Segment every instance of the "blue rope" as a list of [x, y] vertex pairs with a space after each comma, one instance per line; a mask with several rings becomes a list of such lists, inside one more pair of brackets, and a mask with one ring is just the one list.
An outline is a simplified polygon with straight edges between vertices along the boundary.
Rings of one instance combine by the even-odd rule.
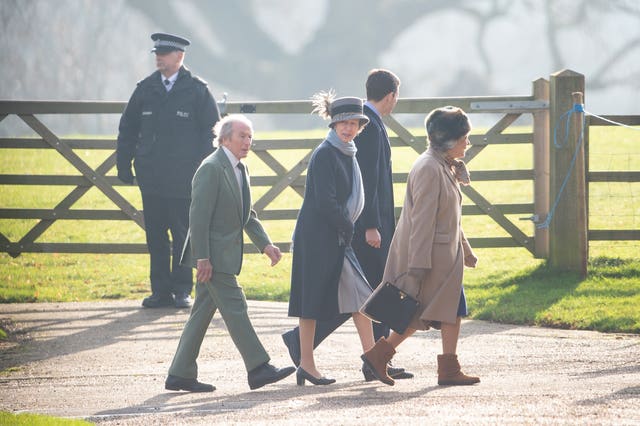
[[[554, 146], [559, 149], [567, 146], [571, 120], [571, 116], [575, 113], [583, 113], [581, 129], [578, 142], [569, 168], [551, 209], [544, 222], [535, 225], [539, 229], [544, 229], [548, 228], [554, 215], [561, 196], [565, 188], [573, 169], [581, 146], [583, 142], [584, 132], [586, 125], [586, 115], [590, 115], [607, 122], [634, 130], [640, 130], [640, 128], [630, 126], [611, 120], [605, 118], [584, 110], [584, 104], [574, 104], [570, 110], [561, 115], [554, 128], [553, 137]], [[557, 134], [558, 124], [562, 124], [563, 118], [565, 121], [565, 135], [564, 140], [560, 145], [557, 141]]]
[[[563, 114], [554, 127], [554, 146], [559, 149], [567, 145], [569, 133], [571, 117], [575, 112], [585, 113], [583, 104], [574, 104], [573, 108]], [[581, 129], [578, 141], [570, 166], [560, 188], [553, 205], [548, 214], [544, 222], [535, 225], [539, 229], [544, 229], [548, 228], [554, 215], [562, 194], [567, 184], [583, 142], [584, 129], [586, 122], [585, 115], [583, 115]], [[565, 138], [563, 144], [558, 144], [557, 139], [557, 133], [558, 123], [559, 125], [566, 116], [565, 127]]]

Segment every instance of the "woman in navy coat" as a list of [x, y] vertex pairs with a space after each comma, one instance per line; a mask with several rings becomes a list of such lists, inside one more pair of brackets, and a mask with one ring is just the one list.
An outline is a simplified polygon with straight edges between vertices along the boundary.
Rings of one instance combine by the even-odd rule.
[[314, 384], [329, 384], [336, 381], [322, 376], [316, 367], [313, 355], [313, 342], [317, 320], [331, 319], [342, 313], [351, 313], [365, 352], [374, 345], [371, 321], [358, 311], [372, 291], [351, 247], [355, 222], [364, 205], [364, 193], [360, 171], [355, 155], [357, 151], [353, 139], [370, 120], [363, 113], [362, 99], [356, 98], [335, 98], [333, 92], [326, 93], [322, 92], [314, 96], [315, 110], [323, 117], [331, 120], [329, 134], [313, 153], [308, 167], [304, 200], [298, 216], [293, 238], [293, 258], [289, 307], [289, 316], [299, 317], [300, 333], [300, 363], [297, 373], [298, 384], [302, 385], [306, 379]]

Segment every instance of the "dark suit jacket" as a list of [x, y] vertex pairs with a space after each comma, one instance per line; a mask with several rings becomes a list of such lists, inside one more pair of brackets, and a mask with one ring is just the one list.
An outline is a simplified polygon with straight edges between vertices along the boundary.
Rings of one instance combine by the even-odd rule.
[[195, 267], [198, 259], [210, 258], [214, 271], [230, 274], [240, 274], [243, 254], [243, 229], [255, 245], [262, 251], [271, 241], [251, 206], [249, 174], [248, 173], [245, 191], [248, 197], [243, 209], [242, 197], [232, 165], [223, 149], [219, 148], [205, 159], [195, 173], [192, 185], [192, 198], [189, 217], [190, 221], [189, 234], [184, 248], [181, 262]]
[[[393, 190], [391, 156], [391, 149], [388, 136], [382, 119], [370, 108], [365, 104], [364, 111], [371, 121], [354, 140], [358, 150], [356, 155], [362, 175], [365, 197], [365, 203], [363, 211], [356, 222], [354, 237], [352, 245], [361, 266], [370, 285], [375, 288], [381, 282], [390, 245], [395, 229], [394, 200]], [[381, 235], [381, 247], [377, 249], [367, 245], [365, 238], [365, 231], [369, 228], [377, 228]]]

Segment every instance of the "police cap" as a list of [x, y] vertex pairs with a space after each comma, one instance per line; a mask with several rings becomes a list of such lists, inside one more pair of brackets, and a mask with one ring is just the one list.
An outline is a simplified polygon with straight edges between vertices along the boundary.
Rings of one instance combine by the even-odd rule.
[[186, 46], [190, 45], [190, 41], [182, 37], [170, 34], [164, 33], [155, 33], [151, 35], [151, 38], [154, 42], [154, 47], [150, 52], [163, 53], [168, 53], [175, 50], [184, 51]]

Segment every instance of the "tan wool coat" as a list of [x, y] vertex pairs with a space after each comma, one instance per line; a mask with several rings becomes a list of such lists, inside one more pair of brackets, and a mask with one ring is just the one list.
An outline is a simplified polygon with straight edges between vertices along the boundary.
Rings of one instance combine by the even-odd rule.
[[429, 329], [429, 321], [455, 323], [462, 285], [465, 255], [472, 253], [461, 227], [462, 197], [459, 186], [451, 169], [440, 153], [430, 148], [418, 157], [409, 174], [403, 209], [392, 241], [384, 273], [384, 281], [395, 282], [397, 286], [412, 296], [418, 294], [418, 288], [407, 288], [409, 280], [397, 278], [412, 268], [427, 268], [428, 272], [420, 287], [418, 298], [420, 306], [409, 327], [421, 330]]

